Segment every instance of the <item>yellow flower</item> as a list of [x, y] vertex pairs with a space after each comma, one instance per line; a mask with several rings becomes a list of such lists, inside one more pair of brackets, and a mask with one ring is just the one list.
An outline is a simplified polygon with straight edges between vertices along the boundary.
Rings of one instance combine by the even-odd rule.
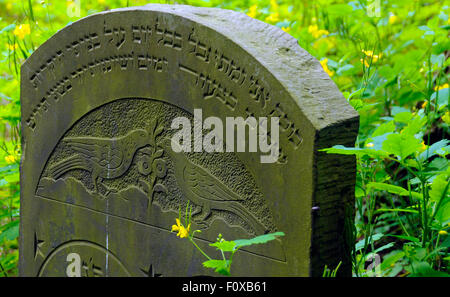
[[448, 110], [442, 117], [442, 119], [446, 124], [450, 125], [450, 113]]
[[374, 147], [374, 143], [368, 143], [364, 146], [369, 147]]
[[189, 232], [191, 224], [190, 223], [186, 229], [181, 223], [179, 219], [177, 217], [176, 222], [178, 224], [172, 226], [171, 232], [176, 231], [178, 231], [177, 237], [178, 236], [181, 238], [186, 238], [189, 236]]
[[308, 28], [308, 32], [312, 34], [311, 35], [315, 38], [318, 38], [324, 35], [328, 35], [330, 33], [326, 30], [322, 29], [319, 30], [317, 25], [310, 25]]
[[249, 13], [248, 11], [247, 15], [253, 18], [255, 18], [256, 17], [258, 12], [257, 6], [256, 4], [254, 5], [249, 8]]
[[290, 27], [282, 27], [282, 30], [287, 33], [289, 33], [291, 29]]
[[444, 230], [440, 230], [438, 233], [441, 235], [447, 235], [448, 233], [448, 232]]
[[278, 10], [278, 4], [276, 0], [270, 0], [270, 5], [273, 10], [276, 11]]
[[437, 86], [433, 89], [436, 91], [443, 90], [441, 89], [449, 88], [449, 84], [447, 83], [444, 84], [440, 86]]
[[369, 67], [370, 66], [368, 62], [364, 59], [360, 59], [361, 63], [362, 63], [366, 66], [364, 67]]
[[30, 30], [30, 25], [28, 24], [22, 24], [20, 25], [15, 27], [13, 34], [17, 36], [20, 39], [24, 39], [26, 35], [29, 35], [31, 31]]
[[[369, 50], [368, 51], [362, 50], [362, 51], [367, 57], [371, 58], [372, 62], [374, 63], [378, 61], [382, 56], [381, 52], [379, 55], [374, 55], [374, 52]], [[366, 66], [368, 67], [367, 64]]]
[[324, 58], [320, 63], [322, 66], [324, 70], [330, 77], [334, 75], [334, 71], [332, 71], [328, 68], [327, 64], [328, 60], [327, 58]]
[[5, 156], [5, 158], [4, 158], [7, 164], [11, 164], [16, 162], [17, 158], [13, 155], [7, 155], [9, 156]]
[[7, 48], [11, 51], [12, 51], [18, 48], [18, 44], [12, 44], [14, 45], [8, 44], [7, 43]]
[[426, 146], [423, 140], [421, 143], [421, 145], [420, 150], [423, 151], [425, 151], [427, 148], [427, 144]]
[[278, 12], [274, 12], [276, 13], [272, 13], [264, 19], [266, 20], [264, 21], [271, 23], [275, 23], [279, 21], [279, 16]]
[[395, 15], [391, 15], [389, 18], [389, 21], [388, 21], [390, 25], [397, 23], [399, 21], [399, 17]]

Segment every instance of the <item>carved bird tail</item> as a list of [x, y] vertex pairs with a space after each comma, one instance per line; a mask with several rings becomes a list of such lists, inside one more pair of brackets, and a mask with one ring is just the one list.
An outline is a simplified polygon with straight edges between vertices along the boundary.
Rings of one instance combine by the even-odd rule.
[[[251, 212], [250, 212], [242, 205], [236, 201], [214, 201], [213, 205], [211, 205], [211, 208], [228, 211], [236, 215], [248, 224], [249, 224], [253, 231], [257, 235], [261, 235], [266, 233], [267, 229]], [[221, 204], [217, 208], [213, 206], [216, 203]]]
[[71, 170], [78, 169], [82, 169], [86, 170], [86, 163], [84, 159], [80, 156], [79, 155], [75, 155], [58, 163], [51, 168], [50, 171], [51, 176], [55, 179], [59, 178], [61, 176], [67, 172]]

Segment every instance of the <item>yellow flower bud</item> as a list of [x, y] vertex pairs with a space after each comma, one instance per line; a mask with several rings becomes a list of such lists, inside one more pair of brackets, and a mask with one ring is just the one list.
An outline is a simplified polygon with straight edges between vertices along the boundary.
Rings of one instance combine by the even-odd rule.
[[17, 36], [20, 39], [24, 39], [26, 35], [29, 35], [31, 31], [30, 30], [30, 25], [28, 24], [22, 24], [20, 25], [15, 27], [13, 34]]
[[249, 13], [248, 11], [247, 15], [253, 18], [255, 18], [257, 16], [258, 10], [256, 3], [255, 5], [254, 5], [249, 8]]
[[332, 71], [328, 68], [327, 64], [328, 60], [327, 58], [324, 58], [320, 63], [322, 66], [324, 70], [330, 77], [334, 75], [334, 71]]
[[396, 23], [400, 20], [398, 16], [394, 15], [391, 15], [389, 18], [389, 24], [391, 24], [391, 25]]
[[447, 83], [444, 84], [440, 86], [437, 86], [433, 89], [436, 91], [443, 90], [441, 89], [449, 88], [449, 84]]

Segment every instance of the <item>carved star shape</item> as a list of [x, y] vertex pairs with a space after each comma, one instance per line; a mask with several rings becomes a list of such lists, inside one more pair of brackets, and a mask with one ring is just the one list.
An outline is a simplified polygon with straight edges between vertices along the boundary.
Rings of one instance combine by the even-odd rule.
[[37, 236], [37, 234], [35, 231], [34, 242], [34, 248], [35, 254], [35, 258], [36, 260], [38, 256], [40, 256], [44, 258], [45, 256], [42, 250], [42, 246], [43, 246], [45, 242], [43, 240], [39, 240]]
[[153, 266], [151, 263], [148, 269], [141, 269], [143, 268], [139, 269], [148, 277], [160, 277], [163, 275], [161, 274], [155, 273], [155, 269], [154, 271]]

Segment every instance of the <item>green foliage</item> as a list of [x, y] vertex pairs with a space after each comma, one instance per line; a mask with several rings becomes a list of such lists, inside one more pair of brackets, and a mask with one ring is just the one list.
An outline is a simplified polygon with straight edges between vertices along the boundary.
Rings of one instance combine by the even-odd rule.
[[[450, 42], [448, 38], [450, 26], [448, 5], [445, 1], [433, 0], [423, 2], [398, 0], [380, 1], [380, 17], [369, 17], [367, 11], [368, 1], [320, 0], [316, 1], [296, 0], [283, 1], [267, 0], [182, 0], [177, 3], [232, 9], [279, 27], [298, 40], [300, 45], [318, 59], [349, 102], [360, 113], [360, 130], [355, 147], [334, 146], [325, 151], [332, 153], [355, 155], [357, 159], [356, 212], [353, 261], [354, 274], [358, 276], [380, 275], [389, 276], [424, 275], [431, 276], [449, 273], [450, 213], [448, 156], [450, 152], [449, 139], [450, 114], [449, 109], [449, 62]], [[74, 1], [0, 0], [0, 138], [0, 275], [16, 275], [18, 255], [19, 198], [20, 120], [20, 65], [36, 48], [60, 29], [79, 18], [68, 14], [68, 7]], [[174, 1], [120, 0], [81, 0], [80, 17], [113, 8], [143, 5], [151, 2], [174, 3]], [[223, 243], [219, 246], [229, 251], [232, 243]], [[366, 264], [375, 258], [370, 270]]]
[[[223, 275], [230, 275], [231, 264], [233, 255], [237, 252], [239, 248], [256, 244], [263, 244], [276, 239], [279, 237], [286, 235], [282, 232], [277, 232], [273, 233], [261, 235], [250, 239], [240, 239], [232, 241], [227, 241], [223, 239], [221, 233], [215, 243], [210, 244], [210, 246], [216, 247], [217, 250], [221, 251], [223, 258], [222, 260], [209, 260], [203, 263], [204, 266], [208, 268], [214, 268], [216, 272], [217, 272]], [[226, 259], [225, 254], [227, 252], [231, 253], [229, 259]]]
[[[216, 243], [208, 244], [221, 252], [222, 259], [213, 259], [202, 249], [196, 244], [194, 235], [201, 232], [201, 230], [190, 231], [192, 218], [192, 207], [189, 207], [189, 202], [188, 200], [186, 207], [184, 219], [184, 224], [181, 223], [181, 207], [179, 211], [179, 216], [176, 220], [177, 224], [172, 226], [172, 231], [177, 231], [180, 238], [187, 238], [197, 249], [200, 253], [208, 259], [207, 261], [203, 262], [203, 266], [207, 268], [211, 268], [221, 275], [230, 276], [231, 274], [231, 267], [233, 255], [237, 252], [239, 248], [256, 244], [262, 244], [277, 239], [277, 237], [284, 236], [284, 232], [278, 232], [262, 235], [249, 239], [241, 239], [233, 241], [226, 241], [219, 233]], [[226, 258], [225, 253], [230, 253], [229, 258]]]

